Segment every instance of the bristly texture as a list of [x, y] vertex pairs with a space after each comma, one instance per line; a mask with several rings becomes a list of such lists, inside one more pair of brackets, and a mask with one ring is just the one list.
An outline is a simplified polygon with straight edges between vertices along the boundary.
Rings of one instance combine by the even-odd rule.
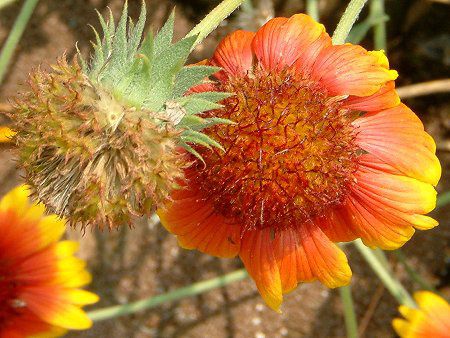
[[198, 157], [191, 144], [221, 148], [220, 144], [200, 131], [205, 127], [230, 121], [200, 117], [203, 112], [221, 107], [218, 102], [229, 96], [224, 92], [189, 93], [189, 89], [219, 69], [211, 66], [183, 66], [195, 42], [195, 37], [185, 38], [172, 44], [174, 21], [173, 14], [155, 37], [151, 32], [142, 40], [146, 14], [144, 4], [136, 26], [129, 20], [126, 3], [122, 15], [116, 28], [112, 14], [107, 22], [99, 15], [103, 33], [103, 38], [94, 30], [96, 38], [90, 62], [86, 62], [79, 54], [79, 62], [68, 63], [63, 56], [49, 73], [38, 69], [29, 79], [30, 90], [16, 100], [16, 111], [12, 115], [21, 166], [25, 169], [27, 181], [36, 195], [50, 211], [67, 218], [72, 226], [80, 222], [83, 227], [92, 224], [113, 227], [131, 223], [133, 217], [150, 213], [165, 200], [184, 178], [184, 170], [190, 163], [181, 146]]

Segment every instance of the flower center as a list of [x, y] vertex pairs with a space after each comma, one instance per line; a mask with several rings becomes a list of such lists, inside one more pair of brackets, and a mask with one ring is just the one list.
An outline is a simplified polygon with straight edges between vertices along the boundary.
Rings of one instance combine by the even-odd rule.
[[234, 77], [224, 84], [222, 90], [238, 94], [224, 101], [224, 108], [213, 113], [217, 116], [235, 121], [235, 125], [218, 125], [210, 128], [208, 134], [222, 144], [226, 151], [198, 149], [206, 163], [205, 167], [197, 163], [196, 183], [207, 200], [212, 201], [217, 211], [241, 224], [245, 230], [270, 227], [275, 230], [293, 226], [323, 214], [326, 209], [342, 203], [356, 167], [357, 148], [354, 141], [355, 135], [351, 126], [352, 112], [341, 108], [340, 97], [330, 97], [317, 83], [298, 78], [292, 71], [269, 72], [256, 67], [252, 73], [243, 77]]

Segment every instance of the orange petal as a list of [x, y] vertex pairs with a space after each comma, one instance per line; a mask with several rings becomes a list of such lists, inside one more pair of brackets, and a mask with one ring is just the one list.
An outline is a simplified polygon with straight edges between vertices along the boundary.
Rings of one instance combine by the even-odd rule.
[[63, 290], [53, 287], [44, 286], [42, 287], [30, 287], [25, 290], [21, 296], [29, 309], [41, 319], [53, 325], [68, 329], [80, 330], [89, 328], [92, 326], [92, 322], [84, 311], [80, 307], [67, 302], [60, 295], [62, 294]]
[[352, 273], [347, 260], [346, 256], [342, 250], [340, 249], [333, 243], [329, 239], [316, 224], [306, 222], [306, 223], [298, 227], [299, 231], [299, 236], [308, 259], [309, 264], [313, 273], [317, 278], [321, 282], [325, 285], [330, 288], [340, 287], [349, 283], [351, 278]]
[[331, 45], [331, 39], [325, 31], [325, 27], [315, 21], [307, 15], [303, 14], [297, 14], [288, 19], [286, 18], [276, 18], [271, 20], [258, 30], [253, 41], [252, 46], [257, 58], [266, 69], [275, 70], [280, 70], [286, 67], [290, 67], [295, 63], [298, 70], [309, 73], [311, 67], [315, 59], [321, 50]]
[[291, 291], [301, 282], [311, 281], [317, 279], [328, 287], [333, 288], [347, 284], [351, 277], [351, 271], [344, 253], [334, 244], [328, 238], [316, 224], [302, 224], [295, 228], [290, 228], [273, 232], [272, 228], [259, 229], [246, 232], [243, 236], [241, 246], [240, 256], [245, 266], [255, 282], [263, 298], [271, 308], [278, 310], [282, 301], [282, 294]]
[[288, 292], [296, 287], [299, 282], [311, 281], [317, 279], [327, 286], [332, 288], [344, 285], [350, 281], [351, 275], [351, 271], [348, 265], [346, 256], [336, 245], [332, 243], [316, 224], [309, 223], [300, 225], [296, 228], [283, 230], [276, 233], [274, 244], [274, 251], [280, 273], [283, 290], [283, 293]]
[[313, 66], [312, 75], [312, 79], [320, 82], [328, 91], [329, 95], [344, 95], [367, 96], [374, 94], [378, 91], [388, 82], [396, 79], [398, 75], [396, 71], [386, 69], [386, 59], [377, 54], [369, 52], [359, 45], [344, 44], [344, 45], [331, 46], [323, 50], [318, 56]]
[[274, 251], [280, 273], [282, 287], [283, 293], [289, 292], [295, 288], [299, 282], [312, 281], [316, 279], [308, 261], [307, 255], [300, 239], [297, 231], [293, 229], [287, 229], [282, 231], [277, 232], [274, 242]]
[[367, 112], [374, 111], [378, 111], [394, 107], [400, 104], [400, 99], [395, 89], [395, 85], [394, 81], [390, 81], [383, 86], [376, 92], [369, 96], [357, 97], [359, 96], [351, 96], [343, 102], [343, 108], [354, 110]]
[[441, 167], [439, 161], [435, 155], [435, 144], [433, 140], [424, 130], [423, 125], [416, 115], [404, 104], [401, 104], [396, 107], [376, 113], [369, 113], [354, 121], [354, 125], [357, 129], [357, 136], [356, 141], [358, 146], [405, 175], [418, 179], [431, 184], [436, 185], [441, 175]]
[[228, 75], [240, 75], [244, 74], [252, 68], [253, 56], [251, 48], [251, 43], [255, 34], [256, 33], [240, 30], [238, 30], [225, 37], [219, 44], [215, 52], [211, 61], [211, 64], [216, 65], [223, 68]]
[[414, 232], [414, 227], [420, 229], [430, 228], [437, 225], [435, 221], [423, 215], [434, 208], [436, 200], [436, 193], [432, 186], [409, 177], [394, 175], [361, 167], [359, 171], [355, 174], [356, 184], [351, 187], [351, 194], [346, 202], [349, 212], [354, 215], [352, 219], [353, 225], [366, 245], [386, 249], [396, 249], [410, 239]]
[[187, 188], [176, 192], [172, 196], [173, 202], [171, 202], [165, 207], [157, 211], [163, 225], [167, 230], [176, 235], [180, 246], [187, 249], [196, 249], [202, 252], [221, 257], [233, 257], [238, 254], [240, 245], [240, 226], [232, 223], [228, 220], [215, 212], [213, 206], [200, 195]]
[[247, 231], [243, 236], [241, 243], [240, 257], [249, 273], [254, 280], [261, 295], [269, 307], [278, 312], [282, 302], [282, 287], [279, 269], [275, 257], [273, 247], [273, 239], [270, 233], [271, 229], [267, 228], [262, 230], [255, 230]]
[[324, 217], [319, 217], [315, 222], [332, 242], [349, 242], [359, 237], [359, 232], [357, 228], [355, 228], [354, 216], [349, 211], [348, 207], [344, 204], [338, 207], [330, 208]]

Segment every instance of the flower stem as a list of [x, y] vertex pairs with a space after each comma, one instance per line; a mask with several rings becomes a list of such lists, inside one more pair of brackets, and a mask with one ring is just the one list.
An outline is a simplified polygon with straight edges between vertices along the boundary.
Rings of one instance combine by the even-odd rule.
[[401, 304], [406, 305], [410, 307], [416, 307], [415, 303], [411, 296], [403, 286], [393, 275], [389, 268], [382, 263], [377, 257], [373, 250], [367, 247], [359, 239], [353, 242], [360, 253], [361, 253], [367, 262], [394, 298]]
[[193, 48], [203, 41], [212, 31], [218, 27], [221, 22], [225, 19], [235, 10], [242, 4], [244, 0], [224, 0], [215, 8], [199, 23], [185, 36], [188, 37], [198, 35], [198, 36]]
[[100, 321], [126, 315], [153, 308], [163, 303], [178, 300], [196, 295], [217, 288], [225, 286], [231, 283], [245, 279], [248, 275], [245, 269], [240, 269], [225, 275], [204, 281], [192, 284], [161, 295], [159, 295], [127, 304], [122, 305], [118, 305], [92, 311], [87, 314], [94, 321]]
[[[374, 46], [375, 50], [382, 50], [387, 51], [386, 34], [386, 25], [385, 21], [381, 21], [374, 25]], [[384, 0], [371, 0], [370, 7], [370, 16], [377, 17], [381, 17], [385, 15], [385, 11]]]
[[21, 9], [19, 14], [16, 19], [5, 43], [0, 53], [0, 85], [7, 71], [8, 65], [18, 43], [32, 14], [39, 0], [26, 0]]
[[358, 338], [358, 329], [355, 311], [351, 291], [351, 286], [347, 285], [339, 288], [339, 291], [344, 310], [345, 321], [347, 336], [347, 338]]
[[350, 31], [357, 19], [359, 15], [367, 0], [351, 0], [339, 22], [334, 32], [332, 39], [334, 45], [337, 45], [345, 43], [347, 37]]
[[316, 21], [319, 21], [319, 15], [318, 4], [318, 0], [306, 0], [306, 13], [310, 16]]

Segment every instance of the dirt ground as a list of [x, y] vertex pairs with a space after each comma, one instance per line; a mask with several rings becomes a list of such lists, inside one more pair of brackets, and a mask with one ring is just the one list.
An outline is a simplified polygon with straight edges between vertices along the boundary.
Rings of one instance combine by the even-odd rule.
[[[111, 338], [134, 337], [212, 337], [216, 338], [229, 337], [345, 337], [345, 330], [342, 309], [338, 292], [324, 287], [318, 283], [304, 284], [285, 297], [281, 315], [265, 307], [252, 281], [246, 280], [192, 298], [164, 305], [150, 311], [95, 324], [91, 330], [72, 334], [68, 337], [107, 337]], [[81, 241], [80, 256], [86, 259], [94, 278], [90, 289], [102, 296], [95, 308], [124, 303], [159, 294], [199, 281], [227, 273], [241, 267], [239, 260], [217, 259], [197, 252], [179, 249], [175, 238], [158, 225], [143, 220], [133, 228], [109, 232], [89, 231], [83, 236], [79, 230], [68, 229], [67, 237]], [[82, 51], [86, 51], [93, 36], [88, 24], [99, 27], [94, 8], [105, 14], [109, 5], [115, 14], [120, 11], [122, 0], [41, 0], [26, 30], [10, 66], [10, 70], [0, 90], [0, 103], [4, 103], [22, 89], [29, 72], [37, 66], [52, 63], [65, 51], [72, 57], [77, 40]], [[387, 0], [389, 51], [391, 67], [400, 71], [398, 86], [447, 77], [450, 73], [450, 28], [448, 24], [450, 6], [429, 1]], [[352, 284], [354, 298], [362, 337], [396, 337], [389, 323], [397, 313], [397, 304], [353, 248], [348, 245], [348, 256], [354, 274]], [[443, 207], [432, 213], [441, 222], [438, 228], [425, 232], [418, 232], [403, 249], [410, 263], [445, 295], [450, 296], [450, 230], [449, 226], [450, 207]], [[450, 96], [441, 94], [404, 101], [418, 113], [437, 142], [438, 152], [443, 168], [443, 176], [437, 190], [441, 192], [450, 190]], [[276, 15], [288, 16], [303, 10], [303, 1], [276, 1], [272, 7], [268, 0], [259, 0], [257, 11], [251, 15], [238, 15], [229, 20], [194, 53], [191, 61], [197, 61], [210, 56], [219, 38], [236, 27], [254, 29], [274, 10]], [[154, 27], [159, 27], [173, 7], [177, 5], [176, 36], [181, 37], [218, 2], [204, 0], [186, 1], [148, 0], [148, 19]], [[20, 172], [16, 169], [9, 147], [4, 145], [0, 147], [0, 195], [4, 193], [20, 181]], [[323, 21], [330, 32], [334, 28], [346, 1], [320, 1]], [[4, 41], [20, 8], [22, 0], [0, 11], [0, 44]], [[409, 281], [407, 274], [392, 253], [387, 253], [395, 271], [411, 292], [420, 286]], [[131, 17], [137, 17], [140, 1], [129, 0]], [[372, 48], [370, 35], [362, 44], [367, 48]], [[0, 123], [7, 123], [7, 119], [0, 116]]]

